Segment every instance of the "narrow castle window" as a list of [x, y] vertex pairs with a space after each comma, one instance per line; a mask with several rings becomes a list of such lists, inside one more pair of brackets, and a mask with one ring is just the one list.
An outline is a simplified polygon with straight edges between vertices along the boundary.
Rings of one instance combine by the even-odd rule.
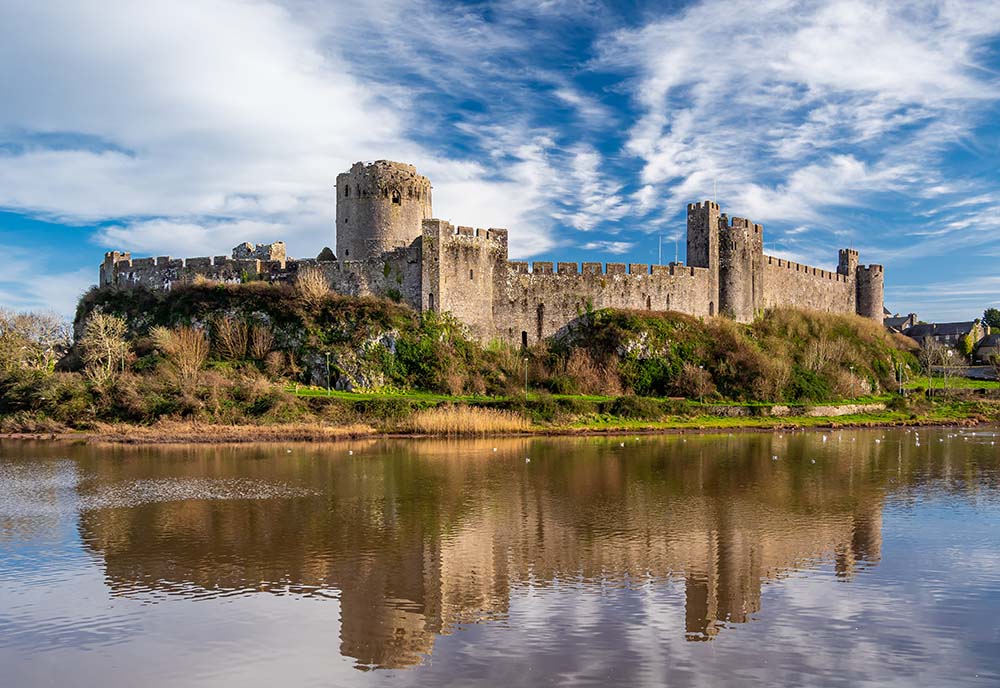
[[527, 331], [521, 331], [521, 343], [522, 349], [527, 349], [528, 345], [528, 335]]
[[646, 300], [646, 306], [647, 310], [651, 310], [651, 297], [647, 295]]
[[709, 313], [710, 317], [715, 315], [714, 302], [710, 301], [709, 308]]
[[537, 330], [538, 338], [540, 341], [543, 337], [544, 325], [544, 304], [539, 304], [537, 310]]
[[345, 185], [344, 190], [344, 196], [349, 198], [350, 194], [350, 189], [349, 185]]
[[429, 310], [432, 311], [434, 310], [434, 294], [429, 292], [428, 297]]
[[471, 268], [469, 271], [469, 279], [472, 280], [474, 279], [474, 272]]
[[399, 191], [395, 189], [392, 193], [392, 203], [397, 204], [401, 204], [401, 195]]

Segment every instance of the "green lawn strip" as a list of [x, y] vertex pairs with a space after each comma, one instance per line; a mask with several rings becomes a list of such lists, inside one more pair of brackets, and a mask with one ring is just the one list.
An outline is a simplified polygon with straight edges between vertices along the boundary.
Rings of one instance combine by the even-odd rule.
[[913, 389], [920, 388], [927, 389], [931, 388], [936, 389], [1000, 389], [1000, 381], [975, 379], [960, 377], [950, 377], [946, 379], [941, 377], [935, 377], [931, 379], [927, 377], [919, 377], [906, 382], [904, 386], [907, 389]]

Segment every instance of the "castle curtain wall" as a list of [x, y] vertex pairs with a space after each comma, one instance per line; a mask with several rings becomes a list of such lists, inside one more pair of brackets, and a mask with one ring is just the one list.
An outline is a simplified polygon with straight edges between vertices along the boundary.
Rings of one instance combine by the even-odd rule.
[[521, 343], [524, 332], [529, 345], [558, 333], [590, 309], [614, 308], [658, 311], [675, 310], [699, 316], [709, 316], [712, 279], [708, 269], [676, 265], [618, 264], [584, 263], [581, 271], [576, 263], [559, 263], [557, 271], [551, 262], [535, 262], [529, 272], [528, 263], [509, 263], [505, 279], [498, 286], [494, 308], [497, 336], [511, 343]]
[[790, 306], [822, 311], [853, 314], [856, 310], [855, 299], [855, 279], [833, 272], [765, 255], [764, 262], [763, 308]]

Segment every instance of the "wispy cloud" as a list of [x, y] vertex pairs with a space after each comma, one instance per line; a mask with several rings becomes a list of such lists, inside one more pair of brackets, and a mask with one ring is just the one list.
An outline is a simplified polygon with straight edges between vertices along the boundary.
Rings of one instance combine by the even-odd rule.
[[[932, 151], [976, 119], [975, 103], [992, 102], [1000, 95], [996, 75], [976, 63], [980, 46], [1000, 32], [1000, 10], [995, 4], [903, 2], [880, 3], [851, 0], [820, 4], [795, 0], [702, 2], [666, 19], [616, 33], [603, 42], [598, 66], [625, 73], [640, 112], [626, 143], [627, 150], [643, 160], [642, 182], [671, 185], [661, 202], [675, 206], [693, 197], [709, 197], [717, 180], [721, 198], [762, 219], [816, 219], [830, 206], [863, 206], [877, 193], [917, 188], [934, 178]], [[933, 136], [924, 137], [933, 122]]]
[[585, 250], [619, 255], [624, 254], [632, 250], [635, 245], [633, 242], [613, 241], [601, 240], [603, 241], [593, 241], [582, 244], [581, 247]]

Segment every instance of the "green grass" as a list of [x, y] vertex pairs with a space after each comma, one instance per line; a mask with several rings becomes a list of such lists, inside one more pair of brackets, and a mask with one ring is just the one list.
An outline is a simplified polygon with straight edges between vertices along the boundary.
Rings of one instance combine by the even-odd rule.
[[905, 383], [905, 389], [911, 389], [922, 388], [926, 389], [930, 388], [939, 389], [945, 388], [950, 389], [1000, 389], [1000, 381], [992, 380], [983, 380], [960, 377], [954, 377], [944, 378], [935, 376], [932, 380], [925, 376], [915, 378]]

